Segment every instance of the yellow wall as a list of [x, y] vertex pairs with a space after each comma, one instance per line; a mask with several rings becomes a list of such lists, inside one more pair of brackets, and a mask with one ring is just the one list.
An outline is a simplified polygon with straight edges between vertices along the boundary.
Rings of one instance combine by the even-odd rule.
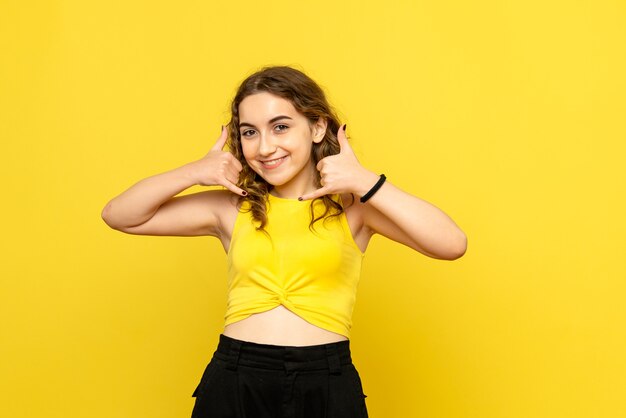
[[99, 213], [108, 200], [140, 179], [202, 157], [217, 137], [235, 87], [247, 74], [266, 64], [296, 64], [320, 82], [343, 117], [362, 163], [399, 186], [445, 209], [467, 233], [470, 247], [464, 258], [454, 262], [436, 261], [381, 238], [374, 239], [366, 257], [355, 311], [352, 346], [372, 417], [485, 418], [626, 417], [626, 245], [625, 198], [626, 4], [622, 1], [490, 1], [314, 2], [268, 1], [204, 2], [120, 1], [1, 1], [0, 130], [2, 153], [0, 332], [0, 415], [4, 417], [172, 418], [189, 416], [193, 403], [191, 394], [218, 340], [225, 308], [225, 257], [217, 239], [127, 236], [106, 227]]

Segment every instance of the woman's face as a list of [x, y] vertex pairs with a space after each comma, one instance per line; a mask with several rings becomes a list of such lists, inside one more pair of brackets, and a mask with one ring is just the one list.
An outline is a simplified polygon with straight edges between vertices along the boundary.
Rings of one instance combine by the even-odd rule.
[[321, 120], [314, 124], [296, 110], [290, 101], [266, 92], [262, 92], [245, 97], [239, 106], [239, 129], [243, 154], [250, 167], [265, 180], [272, 185], [277, 196], [287, 198], [295, 198], [315, 189], [315, 168], [311, 159], [311, 149], [314, 142], [318, 143], [323, 139], [326, 128], [326, 122]]

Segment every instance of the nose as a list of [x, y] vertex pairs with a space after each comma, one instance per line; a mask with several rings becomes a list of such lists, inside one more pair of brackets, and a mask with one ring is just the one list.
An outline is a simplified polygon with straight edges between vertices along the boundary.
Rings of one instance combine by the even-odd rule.
[[274, 143], [272, 135], [264, 133], [260, 134], [259, 149], [259, 154], [262, 156], [268, 156], [273, 154], [276, 150], [276, 144]]

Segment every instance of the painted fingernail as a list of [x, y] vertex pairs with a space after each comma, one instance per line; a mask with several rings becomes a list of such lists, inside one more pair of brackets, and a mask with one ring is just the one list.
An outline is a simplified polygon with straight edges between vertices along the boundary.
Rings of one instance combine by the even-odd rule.
[[344, 133], [345, 132], [347, 128], [347, 124], [344, 124], [343, 129]]
[[248, 192], [244, 191], [242, 191], [242, 195], [245, 196], [249, 195], [248, 194]]
[[298, 200], [301, 201], [304, 199], [302, 197], [298, 197]]

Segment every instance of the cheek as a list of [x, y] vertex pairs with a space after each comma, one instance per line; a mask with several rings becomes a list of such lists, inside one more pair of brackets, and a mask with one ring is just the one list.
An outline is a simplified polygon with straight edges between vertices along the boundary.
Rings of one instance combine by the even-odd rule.
[[260, 174], [260, 172], [258, 168], [255, 163], [255, 159], [256, 151], [255, 147], [250, 144], [244, 145], [246, 143], [242, 143], [242, 152], [248, 166], [254, 171], [258, 174]]
[[242, 149], [241, 147], [244, 158], [248, 161], [252, 160], [254, 158], [255, 152], [253, 147], [250, 143], [243, 142], [241, 143]]

